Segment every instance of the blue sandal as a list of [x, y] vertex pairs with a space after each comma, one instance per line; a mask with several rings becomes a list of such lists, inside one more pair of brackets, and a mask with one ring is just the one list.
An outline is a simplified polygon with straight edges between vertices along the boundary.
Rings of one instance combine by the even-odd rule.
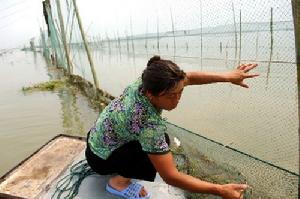
[[112, 194], [122, 197], [126, 199], [148, 199], [150, 198], [150, 194], [149, 192], [146, 196], [142, 197], [139, 196], [140, 192], [143, 187], [143, 186], [137, 183], [132, 183], [125, 189], [121, 191], [119, 191], [113, 188], [107, 183], [106, 187], [106, 191], [107, 191]]

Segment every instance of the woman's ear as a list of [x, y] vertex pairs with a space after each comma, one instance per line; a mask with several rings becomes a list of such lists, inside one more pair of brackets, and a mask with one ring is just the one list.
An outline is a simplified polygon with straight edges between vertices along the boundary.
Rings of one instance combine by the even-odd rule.
[[145, 93], [145, 94], [148, 98], [150, 101], [154, 98], [153, 97], [152, 93], [147, 90]]

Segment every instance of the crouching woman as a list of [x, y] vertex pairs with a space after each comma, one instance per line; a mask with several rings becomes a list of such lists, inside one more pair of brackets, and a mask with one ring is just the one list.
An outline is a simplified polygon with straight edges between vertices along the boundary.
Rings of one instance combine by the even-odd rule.
[[118, 196], [129, 199], [145, 199], [150, 198], [150, 195], [142, 185], [132, 182], [131, 179], [139, 179], [149, 181], [154, 181], [157, 171], [167, 184], [193, 192], [213, 194], [218, 195], [226, 199], [238, 199], [242, 198], [242, 194], [247, 187], [245, 184], [216, 184], [208, 182], [202, 180], [180, 172], [176, 168], [169, 147], [169, 139], [166, 133], [166, 125], [161, 116], [162, 110], [168, 110], [169, 111], [177, 107], [185, 86], [207, 84], [219, 82], [229, 82], [244, 87], [248, 87], [243, 81], [243, 79], [256, 77], [258, 74], [247, 74], [250, 70], [256, 67], [256, 64], [249, 64], [241, 65], [236, 69], [232, 71], [224, 73], [202, 72], [198, 71], [186, 73], [171, 61], [162, 59], [158, 56], [154, 56], [148, 61], [147, 66], [138, 80], [127, 87], [120, 96], [115, 99], [100, 113], [99, 117], [89, 132], [86, 153], [86, 158], [89, 164], [94, 171], [101, 175], [114, 175], [109, 180], [106, 186], [106, 190], [111, 193]]

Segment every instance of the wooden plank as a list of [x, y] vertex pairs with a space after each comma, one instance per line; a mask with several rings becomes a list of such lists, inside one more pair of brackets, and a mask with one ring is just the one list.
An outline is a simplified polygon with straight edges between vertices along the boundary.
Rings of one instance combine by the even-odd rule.
[[39, 194], [48, 189], [52, 182], [58, 178], [81, 152], [85, 149], [86, 144], [84, 143], [86, 142], [85, 138], [72, 136], [60, 135], [54, 138], [47, 143], [29, 157], [27, 158], [6, 174], [0, 179], [0, 194], [15, 197], [32, 198], [36, 198]]

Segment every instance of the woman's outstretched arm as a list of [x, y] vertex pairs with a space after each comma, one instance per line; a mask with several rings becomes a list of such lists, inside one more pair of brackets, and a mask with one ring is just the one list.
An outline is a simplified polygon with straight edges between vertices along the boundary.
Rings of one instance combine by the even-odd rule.
[[258, 76], [258, 74], [249, 74], [248, 72], [250, 71], [258, 65], [256, 64], [241, 64], [241, 65], [237, 67], [237, 69], [227, 72], [204, 72], [200, 71], [186, 72], [185, 86], [192, 85], [197, 85], [214, 83], [219, 82], [230, 82], [237, 85], [247, 88], [249, 86], [242, 81], [247, 78], [252, 78]]
[[150, 154], [148, 155], [152, 163], [160, 175], [167, 184], [192, 192], [203, 193], [211, 194], [220, 196], [226, 199], [241, 199], [244, 192], [248, 185], [244, 184], [224, 184], [226, 185], [215, 184], [201, 180], [192, 176], [179, 172], [175, 166], [171, 152], [165, 154]]

